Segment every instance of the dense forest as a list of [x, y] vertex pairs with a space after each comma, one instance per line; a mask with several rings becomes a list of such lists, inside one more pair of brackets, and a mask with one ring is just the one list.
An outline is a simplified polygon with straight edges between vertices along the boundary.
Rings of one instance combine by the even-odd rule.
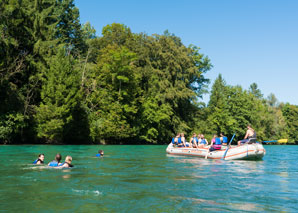
[[79, 11], [75, 6], [73, 0], [0, 0], [0, 144], [29, 143], [42, 143], [87, 144], [92, 143], [115, 144], [147, 143], [161, 144], [168, 143], [173, 135], [178, 132], [184, 132], [188, 137], [192, 132], [203, 133], [209, 138], [215, 133], [224, 132], [229, 136], [236, 132], [238, 140], [244, 136], [248, 122], [256, 130], [259, 140], [287, 138], [291, 141], [298, 141], [298, 106], [279, 102], [273, 94], [265, 98], [254, 82], [247, 90], [239, 86], [232, 86], [227, 84], [222, 75], [219, 75], [213, 84], [210, 93], [210, 100], [208, 104], [202, 103], [202, 95], [208, 92], [209, 79], [204, 76], [212, 67], [210, 59], [201, 53], [199, 47], [194, 45], [185, 46], [179, 37], [166, 31], [162, 35], [131, 32], [130, 28], [122, 24], [113, 23], [102, 28], [101, 36], [97, 36], [95, 31], [90, 23], [80, 24]]

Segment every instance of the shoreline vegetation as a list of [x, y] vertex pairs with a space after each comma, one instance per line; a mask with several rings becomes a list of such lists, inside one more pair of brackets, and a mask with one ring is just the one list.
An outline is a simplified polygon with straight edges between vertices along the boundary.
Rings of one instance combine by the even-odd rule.
[[228, 85], [220, 73], [212, 86], [208, 104], [202, 102], [202, 95], [208, 92], [209, 80], [204, 75], [213, 69], [210, 59], [202, 53], [199, 47], [195, 45], [185, 46], [179, 37], [166, 31], [161, 35], [156, 34], [134, 33], [124, 24], [113, 23], [102, 28], [101, 36], [97, 36], [95, 31], [90, 23], [80, 24], [79, 11], [72, 0], [30, 1], [26, 0], [14, 1], [4, 0], [0, 4], [0, 144], [150, 144], [168, 144], [173, 136], [178, 132], [184, 132], [188, 138], [193, 132], [203, 133], [209, 140], [214, 133], [224, 132], [229, 138], [236, 132], [236, 140], [243, 139], [248, 122], [254, 128], [260, 141], [287, 138], [291, 141], [298, 141], [298, 106], [287, 103], [279, 103], [273, 93], [264, 98], [256, 83], [252, 83], [248, 89], [237, 86]]

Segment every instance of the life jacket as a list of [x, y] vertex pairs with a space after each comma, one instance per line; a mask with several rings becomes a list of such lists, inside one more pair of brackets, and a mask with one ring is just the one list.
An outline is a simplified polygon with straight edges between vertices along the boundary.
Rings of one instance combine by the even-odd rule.
[[228, 138], [225, 136], [223, 136], [222, 139], [222, 143], [228, 143]]
[[198, 143], [198, 138], [197, 137], [193, 137], [192, 144], [195, 144], [195, 142]]
[[216, 137], [218, 138], [215, 138], [215, 143], [213, 144], [217, 145], [221, 145], [221, 141], [220, 138]]
[[204, 139], [202, 139], [200, 143], [201, 144], [207, 144], [206, 140]]
[[175, 138], [173, 136], [172, 140], [172, 144], [175, 144]]
[[179, 137], [178, 140], [178, 144], [181, 144], [182, 142], [181, 137]]
[[40, 161], [42, 165], [44, 162], [39, 159], [36, 159], [33, 163], [33, 164], [37, 164], [38, 161]]
[[[59, 162], [58, 162], [54, 160], [50, 162], [49, 165], [50, 166], [54, 167], [58, 166]], [[59, 166], [61, 166], [60, 164]]]
[[96, 157], [101, 157], [101, 154], [98, 153], [97, 155], [96, 153]]
[[68, 163], [69, 162], [65, 162], [61, 164], [58, 166], [63, 166], [64, 164], [68, 164], [69, 167], [75, 167], [73, 165]]

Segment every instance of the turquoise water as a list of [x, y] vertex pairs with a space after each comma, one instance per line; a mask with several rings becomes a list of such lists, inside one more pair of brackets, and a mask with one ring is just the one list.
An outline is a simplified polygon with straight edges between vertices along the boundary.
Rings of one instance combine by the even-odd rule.
[[[262, 161], [228, 161], [199, 159], [194, 157], [172, 156], [165, 154], [166, 146], [57, 146], [51, 145], [31, 146], [0, 146], [0, 155], [2, 160], [0, 164], [0, 211], [35, 212], [52, 212], [56, 211], [71, 212], [183, 212], [218, 211], [229, 212], [234, 211], [257, 212], [298, 212], [298, 160], [298, 146], [265, 146], [267, 153]], [[52, 160], [57, 152], [61, 153], [64, 158], [67, 154], [72, 156], [75, 167], [71, 169], [52, 169], [41, 166], [35, 166], [31, 164], [39, 153], [45, 153], [45, 162]], [[97, 153], [98, 149], [102, 149], [106, 152], [103, 158], [92, 157]]]

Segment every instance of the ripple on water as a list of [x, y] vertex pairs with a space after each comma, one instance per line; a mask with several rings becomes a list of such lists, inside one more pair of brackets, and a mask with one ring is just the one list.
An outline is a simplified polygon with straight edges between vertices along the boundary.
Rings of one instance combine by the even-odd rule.
[[[99, 210], [106, 212], [189, 212], [207, 211], [266, 212], [275, 211], [298, 212], [297, 206], [298, 198], [298, 165], [296, 158], [298, 151], [298, 146], [266, 146], [267, 154], [263, 161], [234, 161], [208, 160], [192, 157], [166, 155], [165, 150], [166, 146], [105, 146], [101, 147], [95, 146], [3, 146], [0, 150], [2, 158], [10, 160], [0, 162], [0, 206], [0, 210], [29, 212], [34, 211], [72, 211], [93, 212]], [[44, 166], [35, 166], [31, 164], [39, 153], [44, 153], [46, 158], [45, 162], [49, 162], [59, 151], [63, 156], [72, 155], [75, 167], [71, 169], [55, 169]], [[107, 155], [100, 159], [93, 156], [102, 148]], [[281, 153], [280, 148], [289, 150]]]

